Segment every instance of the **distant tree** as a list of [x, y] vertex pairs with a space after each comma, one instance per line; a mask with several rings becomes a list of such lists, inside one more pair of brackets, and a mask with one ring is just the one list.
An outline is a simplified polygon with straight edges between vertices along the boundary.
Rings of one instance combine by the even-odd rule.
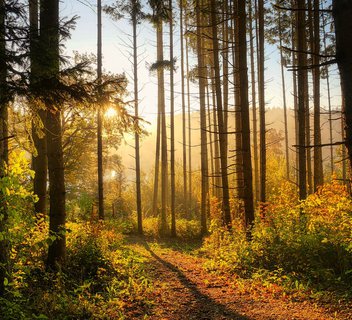
[[125, 1], [119, 1], [110, 6], [104, 8], [105, 11], [116, 20], [120, 18], [122, 14], [127, 14], [132, 24], [133, 52], [133, 71], [134, 93], [135, 125], [136, 123], [135, 138], [135, 159], [136, 181], [136, 205], [137, 213], [138, 233], [143, 234], [142, 213], [141, 186], [140, 152], [140, 133], [138, 129], [139, 123], [139, 98], [138, 75], [138, 50], [137, 27], [138, 25], [144, 17], [140, 0], [127, 0]]

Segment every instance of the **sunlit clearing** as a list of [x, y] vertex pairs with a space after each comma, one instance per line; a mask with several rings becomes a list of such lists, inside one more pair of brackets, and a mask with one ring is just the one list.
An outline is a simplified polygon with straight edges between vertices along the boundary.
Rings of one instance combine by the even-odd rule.
[[104, 113], [105, 117], [110, 118], [112, 118], [116, 116], [117, 114], [117, 112], [113, 107], [109, 107], [105, 113], [105, 115]]
[[115, 178], [117, 174], [115, 170], [112, 170], [111, 173], [111, 178]]

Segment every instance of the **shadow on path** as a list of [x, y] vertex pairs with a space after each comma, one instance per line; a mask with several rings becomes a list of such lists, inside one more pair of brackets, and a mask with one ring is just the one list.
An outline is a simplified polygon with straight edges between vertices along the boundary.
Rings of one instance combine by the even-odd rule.
[[[180, 282], [192, 295], [194, 299], [193, 301], [189, 301], [189, 305], [192, 305], [192, 314], [184, 314], [182, 319], [189, 320], [193, 319], [202, 320], [221, 320], [225, 319], [244, 320], [250, 320], [251, 318], [242, 315], [230, 310], [224, 305], [215, 301], [215, 300], [200, 291], [196, 283], [192, 282], [178, 267], [167, 261], [158, 256], [150, 247], [147, 241], [143, 240], [141, 243], [154, 259], [167, 268], [177, 276]], [[181, 305], [179, 311], [182, 312]]]

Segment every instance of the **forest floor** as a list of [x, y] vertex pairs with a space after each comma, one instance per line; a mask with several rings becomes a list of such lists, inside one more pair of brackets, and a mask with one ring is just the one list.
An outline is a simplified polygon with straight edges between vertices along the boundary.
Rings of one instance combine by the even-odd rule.
[[[207, 271], [203, 268], [205, 258], [198, 254], [196, 246], [177, 245], [177, 243], [163, 242], [136, 237], [130, 237], [127, 244], [148, 259], [146, 272], [153, 279], [153, 288], [150, 299], [154, 303], [147, 319], [160, 320], [193, 320], [254, 319], [281, 319], [285, 320], [302, 319], [316, 320], [341, 319], [352, 319], [352, 303], [328, 302], [323, 303], [309, 297], [286, 294], [275, 285], [269, 286], [263, 284], [237, 279], [236, 276], [214, 274]], [[133, 319], [139, 319], [134, 313]], [[143, 319], [142, 313], [140, 319]]]

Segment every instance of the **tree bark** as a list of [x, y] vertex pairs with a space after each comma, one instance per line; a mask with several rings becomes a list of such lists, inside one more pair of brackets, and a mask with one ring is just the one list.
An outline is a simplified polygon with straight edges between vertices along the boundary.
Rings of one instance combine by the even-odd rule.
[[260, 135], [260, 201], [265, 204], [266, 200], [266, 130], [265, 107], [265, 96], [264, 59], [264, 0], [258, 0], [258, 41], [259, 45], [258, 52], [259, 50], [258, 79], [258, 83], [259, 89], [258, 93], [259, 97], [259, 113]]
[[186, 113], [185, 90], [185, 75], [184, 66], [185, 62], [184, 55], [184, 36], [183, 19], [184, 21], [183, 12], [183, 4], [181, 0], [179, 4], [180, 12], [180, 39], [181, 61], [181, 88], [182, 110], [182, 149], [183, 171], [183, 193], [184, 209], [186, 213], [188, 210], [188, 203], [187, 180], [187, 149], [186, 142], [187, 144], [186, 133]]
[[227, 159], [226, 140], [225, 136], [227, 133], [224, 126], [223, 111], [220, 74], [219, 53], [218, 40], [217, 29], [216, 6], [216, 0], [211, 0], [210, 3], [211, 18], [212, 32], [213, 54], [214, 64], [216, 93], [217, 115], [219, 131], [220, 158], [221, 166], [222, 188], [222, 194], [223, 222], [227, 227], [231, 228], [231, 218], [229, 200], [229, 189], [227, 169]]
[[[134, 103], [136, 124], [138, 128], [139, 120], [139, 106], [138, 71], [138, 58], [137, 35], [137, 13], [136, 9], [137, 5], [137, 1], [133, 0], [132, 5], [132, 16], [133, 38], [133, 61], [134, 83]], [[140, 146], [139, 133], [137, 130], [135, 133], [135, 159], [136, 181], [136, 198], [137, 220], [137, 226], [139, 234], [143, 234], [142, 207], [141, 196], [141, 185], [140, 162]]]
[[[32, 157], [32, 169], [34, 170], [35, 174], [33, 182], [33, 192], [37, 195], [38, 199], [34, 206], [36, 215], [41, 214], [46, 215], [47, 211], [46, 205], [47, 199], [47, 161], [46, 140], [45, 136], [41, 137], [38, 134], [37, 124], [34, 120], [32, 123], [32, 135], [34, 146], [36, 150], [36, 155]], [[38, 52], [39, 30], [38, 19], [39, 17], [38, 0], [29, 0], [29, 7], [30, 31], [30, 57], [31, 63], [30, 84], [33, 85], [40, 78], [40, 52]], [[37, 105], [33, 105], [34, 109], [34, 112], [37, 112], [39, 121], [41, 121], [44, 129], [46, 128], [46, 111], [42, 109]]]
[[[162, 235], [166, 235], [167, 231], [167, 205], [168, 183], [168, 174], [167, 151], [167, 136], [166, 125], [165, 102], [164, 77], [164, 70], [162, 66], [158, 67], [158, 97], [160, 103], [161, 139], [161, 231], [160, 229]], [[164, 59], [163, 54], [163, 23], [160, 18], [157, 24], [157, 61], [161, 63]]]
[[[65, 224], [66, 217], [65, 206], [65, 190], [63, 157], [62, 144], [62, 135], [60, 113], [59, 106], [49, 105], [48, 102], [46, 106], [47, 112], [47, 133], [46, 137], [47, 141], [48, 168], [49, 176], [50, 201], [49, 226], [49, 234], [55, 236], [54, 240], [50, 242], [48, 252], [47, 265], [48, 269], [54, 270], [64, 263], [66, 247]], [[41, 65], [44, 72], [44, 77], [54, 77], [58, 75], [59, 69], [59, 0], [44, 0], [41, 2], [40, 19], [41, 23], [40, 30], [40, 38], [44, 64]]]
[[[320, 110], [320, 67], [313, 68], [313, 85], [314, 107], [314, 157], [314, 191], [316, 191], [319, 186], [323, 185], [324, 181], [323, 171], [323, 167], [322, 148], [317, 146], [322, 144], [321, 133]], [[320, 61], [319, 55], [320, 53], [320, 25], [319, 4], [319, 0], [315, 0], [313, 5], [314, 9], [313, 28], [314, 26], [313, 39], [313, 52], [312, 61], [313, 65], [319, 65]]]
[[297, 39], [298, 61], [298, 108], [297, 112], [298, 116], [298, 142], [299, 164], [299, 194], [300, 200], [305, 199], [307, 194], [306, 165], [306, 152], [305, 148], [306, 140], [306, 93], [305, 89], [307, 85], [306, 82], [307, 81], [306, 70], [299, 67], [306, 65], [306, 55], [305, 51], [306, 41], [305, 18], [305, 0], [297, 0], [297, 8], [298, 10], [296, 14], [297, 28]]
[[170, 34], [170, 148], [171, 146], [170, 154], [170, 158], [171, 190], [171, 209], [170, 207], [171, 215], [171, 236], [176, 238], [176, 224], [175, 201], [175, 130], [174, 125], [175, 127], [174, 114], [174, 63], [173, 58], [174, 60], [173, 53], [173, 11], [172, 0], [169, 0], [169, 22], [170, 30], [169, 28]]
[[[5, 38], [5, 1], [1, 0], [0, 3], [0, 75], [0, 179], [4, 178], [6, 174], [6, 166], [8, 162], [8, 100], [7, 93], [8, 91], [6, 79], [7, 75]], [[0, 298], [5, 294], [5, 289], [4, 280], [10, 276], [10, 259], [9, 254], [10, 244], [8, 238], [8, 212], [6, 204], [6, 197], [5, 190], [0, 187], [0, 233], [2, 236], [0, 242]]]
[[254, 175], [254, 189], [255, 201], [259, 201], [259, 171], [258, 150], [257, 127], [257, 117], [256, 94], [256, 87], [255, 64], [254, 53], [253, 28], [252, 5], [252, 1], [249, 1], [249, 21], [250, 25], [249, 29], [250, 33], [250, 50], [251, 72], [251, 83], [252, 105], [252, 111], [253, 117], [252, 115], [253, 127], [253, 153]]
[[[103, 162], [103, 142], [102, 135], [103, 125], [102, 96], [102, 92], [99, 92], [99, 96], [97, 120], [97, 146], [98, 168], [98, 196], [99, 216], [99, 220], [104, 220], [104, 199]], [[102, 23], [101, 21], [102, 17], [102, 13], [101, 0], [97, 0], [97, 76], [98, 84], [101, 84], [102, 70]]]
[[280, 8], [278, 12], [279, 30], [279, 41], [280, 59], [281, 73], [283, 101], [284, 115], [284, 124], [285, 140], [285, 144], [286, 166], [286, 176], [287, 180], [290, 180], [290, 171], [289, 150], [289, 145], [288, 128], [287, 109], [286, 88], [285, 82], [284, 65], [285, 64], [284, 60], [282, 44], [282, 32], [281, 17], [281, 13]]
[[245, 224], [248, 239], [251, 239], [251, 228], [254, 222], [253, 190], [252, 173], [251, 155], [250, 132], [249, 104], [248, 99], [248, 91], [247, 52], [246, 29], [247, 20], [246, 17], [246, 5], [245, 1], [238, 1], [239, 26], [238, 24], [239, 32], [239, 70], [240, 90], [241, 112], [242, 134], [242, 145], [243, 167], [243, 174], [244, 182], [243, 186], [244, 190], [243, 194], [244, 198]]
[[202, 43], [202, 36], [201, 27], [203, 20], [201, 16], [200, 0], [196, 0], [196, 10], [197, 32], [197, 46], [198, 68], [199, 95], [200, 111], [200, 119], [201, 141], [201, 234], [204, 235], [207, 233], [207, 223], [206, 218], [208, 214], [207, 211], [208, 183], [208, 177], [207, 140], [207, 132], [206, 111], [205, 96], [206, 76], [204, 62], [204, 53]]

